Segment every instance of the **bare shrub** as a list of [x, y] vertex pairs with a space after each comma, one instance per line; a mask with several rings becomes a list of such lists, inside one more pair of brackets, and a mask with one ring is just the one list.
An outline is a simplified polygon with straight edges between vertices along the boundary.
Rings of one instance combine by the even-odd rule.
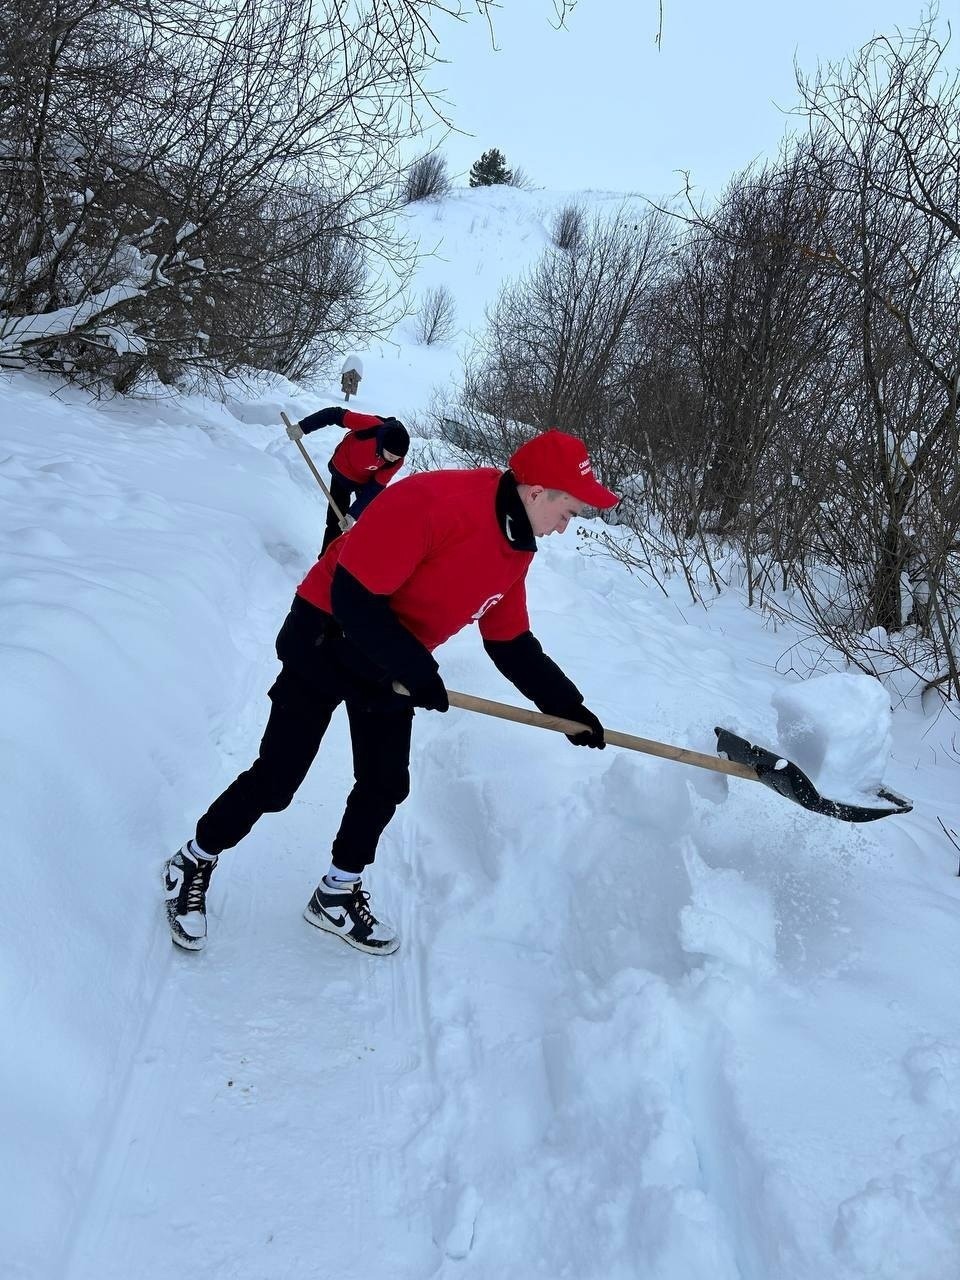
[[402, 193], [402, 202], [407, 205], [424, 200], [441, 197], [449, 193], [452, 188], [452, 182], [448, 172], [446, 158], [436, 152], [430, 152], [415, 159], [407, 169], [404, 178]]
[[521, 190], [530, 191], [537, 189], [533, 180], [524, 168], [518, 166], [511, 170], [505, 184]]
[[576, 253], [583, 244], [587, 229], [586, 213], [580, 204], [567, 204], [556, 212], [551, 227], [551, 236], [557, 248], [569, 253]]
[[441, 285], [426, 291], [422, 297], [421, 304], [417, 314], [416, 334], [418, 341], [426, 346], [449, 341], [456, 334], [456, 305], [453, 296], [447, 288]]

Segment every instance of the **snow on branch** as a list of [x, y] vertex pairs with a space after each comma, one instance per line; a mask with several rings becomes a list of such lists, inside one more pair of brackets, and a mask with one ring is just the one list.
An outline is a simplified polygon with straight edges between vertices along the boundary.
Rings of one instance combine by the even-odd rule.
[[80, 303], [47, 313], [14, 317], [0, 315], [0, 353], [9, 353], [31, 344], [69, 335], [87, 327], [91, 321], [145, 292], [144, 281], [150, 276], [128, 279], [103, 290]]

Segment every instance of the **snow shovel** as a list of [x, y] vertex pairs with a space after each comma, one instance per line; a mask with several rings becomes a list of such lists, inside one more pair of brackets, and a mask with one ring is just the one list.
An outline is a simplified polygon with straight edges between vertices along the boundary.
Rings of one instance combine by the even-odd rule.
[[[347, 518], [340, 510], [333, 498], [329, 488], [324, 481], [300, 439], [295, 442], [318, 484], [324, 493], [338, 521], [342, 532], [350, 527]], [[294, 426], [284, 411], [280, 411], [280, 415], [286, 427]]]
[[[811, 781], [797, 765], [724, 729], [717, 727], [717, 757], [608, 729], [604, 731], [605, 741], [609, 744], [713, 771], [763, 783], [782, 796], [813, 812], [848, 822], [865, 822], [912, 811], [912, 802], [881, 787], [877, 792], [877, 797], [887, 802], [884, 807], [859, 806], [822, 797]], [[576, 722], [454, 691], [447, 690], [451, 706], [566, 734], [582, 732], [587, 727]], [[403, 687], [395, 684], [397, 692], [407, 693]]]

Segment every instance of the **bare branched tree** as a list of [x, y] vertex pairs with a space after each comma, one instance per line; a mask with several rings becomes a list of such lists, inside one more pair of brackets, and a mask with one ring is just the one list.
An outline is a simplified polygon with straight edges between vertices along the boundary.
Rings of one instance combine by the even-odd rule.
[[[830, 206], [808, 250], [850, 287], [864, 395], [851, 414], [849, 441], [857, 444], [842, 456], [854, 518], [844, 525], [841, 553], [850, 570], [848, 585], [858, 625], [896, 633], [909, 624], [928, 634], [936, 657], [951, 675], [957, 695], [957, 637], [960, 624], [958, 557], [960, 550], [957, 395], [960, 382], [960, 187], [956, 178], [960, 144], [960, 77], [944, 70], [944, 49], [929, 21], [911, 35], [872, 40], [848, 65], [827, 68], [801, 84], [822, 182], [829, 188]], [[867, 539], [851, 537], [853, 529], [867, 529]]]
[[[350, 44], [343, 46], [344, 14], [303, 0], [243, 1], [239, 7], [210, 0], [175, 5], [105, 4], [92, 0], [57, 0], [37, 11], [25, 7], [0, 49], [6, 153], [2, 158], [2, 259], [0, 343], [6, 356], [56, 360], [69, 371], [87, 364], [102, 370], [113, 352], [117, 386], [128, 386], [136, 363], [165, 377], [220, 355], [227, 363], [258, 360], [259, 335], [240, 326], [259, 311], [248, 304], [309, 263], [313, 271], [298, 282], [308, 296], [327, 295], [326, 305], [311, 307], [319, 353], [332, 324], [382, 325], [392, 318], [357, 302], [370, 259], [379, 257], [401, 273], [409, 260], [389, 228], [392, 150], [410, 122], [411, 86], [423, 67], [423, 55], [407, 48], [393, 53], [376, 39], [375, 15], [352, 19]], [[301, 301], [289, 289], [267, 308], [275, 318], [283, 299], [305, 319]], [[349, 279], [352, 306], [337, 307]]]
[[663, 223], [656, 213], [640, 219], [624, 211], [610, 218], [598, 218], [586, 229], [580, 251], [575, 255], [554, 248], [518, 283], [505, 289], [489, 317], [489, 327], [467, 372], [464, 400], [478, 427], [488, 432], [493, 457], [513, 447], [524, 431], [554, 426], [573, 431], [585, 440], [605, 482], [613, 484], [636, 467], [636, 420], [628, 399], [628, 377], [634, 341], [659, 276], [663, 259]]
[[681, 564], [692, 585], [721, 540], [738, 549], [751, 599], [782, 611], [774, 592], [792, 587], [802, 621], [868, 671], [880, 652], [929, 679], [931, 688], [959, 693], [957, 649], [960, 638], [960, 491], [957, 398], [960, 381], [960, 77], [945, 68], [943, 47], [929, 21], [910, 35], [872, 40], [856, 57], [801, 81], [807, 136], [789, 143], [777, 162], [737, 176], [709, 216], [692, 208], [685, 237], [648, 308], [630, 380], [643, 444], [643, 480], [633, 520], [648, 563], [650, 547]]

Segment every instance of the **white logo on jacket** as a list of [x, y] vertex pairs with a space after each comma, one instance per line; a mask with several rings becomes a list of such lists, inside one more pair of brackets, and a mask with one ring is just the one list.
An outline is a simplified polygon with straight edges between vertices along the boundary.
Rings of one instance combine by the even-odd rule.
[[471, 620], [475, 621], [479, 621], [486, 612], [500, 601], [503, 597], [503, 593], [498, 593], [487, 598], [476, 612], [472, 615]]

